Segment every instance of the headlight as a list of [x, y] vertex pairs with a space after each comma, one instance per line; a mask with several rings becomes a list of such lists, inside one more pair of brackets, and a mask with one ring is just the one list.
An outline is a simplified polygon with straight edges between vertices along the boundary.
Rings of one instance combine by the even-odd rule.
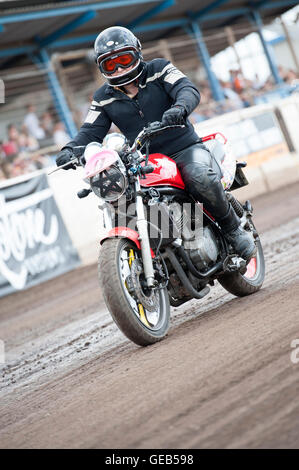
[[115, 151], [119, 152], [122, 150], [126, 143], [126, 139], [124, 135], [120, 133], [112, 132], [114, 133], [107, 134], [103, 141], [103, 144], [106, 148], [115, 150]]
[[118, 200], [124, 193], [126, 189], [127, 185], [127, 181], [126, 177], [124, 173], [117, 163], [116, 163], [105, 170], [90, 178], [91, 189], [98, 197], [102, 198], [108, 202], [112, 202]]

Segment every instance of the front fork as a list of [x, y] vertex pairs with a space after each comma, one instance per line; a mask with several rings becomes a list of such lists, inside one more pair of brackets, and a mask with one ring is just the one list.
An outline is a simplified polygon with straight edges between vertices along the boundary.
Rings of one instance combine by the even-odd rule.
[[[141, 189], [139, 177], [138, 175], [135, 182], [136, 200], [136, 213], [137, 217], [136, 224], [140, 242], [143, 265], [146, 282], [148, 287], [154, 287], [155, 285], [154, 271], [148, 231], [148, 223], [145, 214], [142, 195], [141, 197], [140, 193], [140, 189]], [[112, 230], [112, 217], [110, 208], [104, 200], [102, 200], [99, 207], [103, 212], [104, 225], [107, 231]]]
[[146, 282], [148, 287], [154, 287], [155, 283], [154, 275], [154, 271], [151, 253], [148, 230], [148, 223], [145, 214], [142, 195], [141, 197], [140, 192], [140, 181], [138, 175], [135, 183], [136, 199], [136, 207], [137, 221], [136, 223], [140, 241], [143, 265]]

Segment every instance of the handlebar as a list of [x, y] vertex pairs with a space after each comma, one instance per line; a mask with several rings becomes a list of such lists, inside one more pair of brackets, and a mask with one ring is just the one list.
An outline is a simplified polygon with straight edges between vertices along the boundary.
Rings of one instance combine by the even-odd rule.
[[183, 128], [186, 126], [184, 125], [177, 125], [163, 126], [162, 122], [156, 121], [151, 123], [150, 123], [148, 127], [146, 127], [139, 133], [134, 142], [134, 143], [130, 149], [131, 152], [136, 151], [138, 146], [142, 147], [148, 139], [148, 142], [152, 137], [156, 136], [162, 133], [166, 130], [176, 128]]
[[154, 167], [151, 165], [146, 165], [148, 166], [144, 166], [140, 168], [141, 172], [143, 175], [151, 173], [154, 171]]
[[77, 147], [73, 147], [73, 151], [74, 157], [77, 157], [75, 158], [80, 159], [84, 154], [86, 146], [75, 146]]
[[65, 164], [61, 165], [50, 172], [49, 171], [48, 175], [54, 174], [53, 173], [70, 165], [71, 164], [75, 165], [76, 166], [82, 166], [82, 162], [81, 158], [83, 157], [86, 146], [77, 146], [72, 148], [73, 152], [74, 158], [73, 158]]
[[[162, 122], [156, 121], [151, 123], [140, 132], [136, 138], [133, 144], [129, 149], [129, 152], [135, 152], [138, 147], [143, 147], [143, 145], [150, 141], [150, 139], [164, 132], [165, 130], [177, 128], [184, 128], [186, 125], [177, 125], [163, 126]], [[86, 146], [77, 146], [72, 149], [74, 157], [71, 160], [48, 173], [50, 175], [55, 172], [63, 168], [72, 164], [76, 166], [82, 166], [82, 159]], [[147, 173], [150, 173], [152, 171], [152, 167], [147, 165], [143, 168], [143, 172], [145, 175], [145, 169], [148, 169]]]

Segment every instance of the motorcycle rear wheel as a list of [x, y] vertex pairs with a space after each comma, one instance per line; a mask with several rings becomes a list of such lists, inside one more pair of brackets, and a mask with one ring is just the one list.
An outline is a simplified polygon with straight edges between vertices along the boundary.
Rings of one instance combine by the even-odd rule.
[[232, 273], [227, 273], [220, 276], [218, 278], [219, 283], [229, 292], [236, 296], [246, 296], [254, 293], [258, 291], [262, 286], [265, 276], [265, 263], [263, 251], [262, 246], [260, 240], [257, 240], [256, 244], [257, 248], [257, 253], [255, 257], [251, 259], [247, 266], [246, 274], [242, 274], [238, 272]]
[[128, 276], [130, 276], [132, 264], [132, 260], [137, 259], [141, 260], [141, 252], [135, 245], [127, 239], [121, 238], [112, 238], [104, 241], [100, 251], [98, 266], [99, 279], [105, 302], [115, 322], [121, 331], [132, 341], [136, 344], [142, 346], [146, 346], [162, 340], [166, 335], [169, 328], [170, 308], [168, 293], [166, 288], [158, 290], [156, 295], [159, 296], [157, 311], [148, 311], [128, 287]]

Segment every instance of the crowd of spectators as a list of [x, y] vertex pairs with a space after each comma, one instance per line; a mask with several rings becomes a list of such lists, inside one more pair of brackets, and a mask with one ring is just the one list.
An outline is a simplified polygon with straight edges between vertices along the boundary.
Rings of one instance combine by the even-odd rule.
[[[0, 142], [0, 180], [17, 176], [46, 167], [54, 163], [55, 150], [61, 149], [67, 142], [71, 140], [66, 131], [63, 123], [54, 119], [54, 112], [49, 108], [38, 117], [34, 104], [29, 104], [26, 108], [26, 114], [21, 125], [10, 124], [7, 126], [6, 139]], [[195, 124], [222, 114], [228, 112], [252, 106], [256, 103], [256, 98], [274, 90], [276, 85], [271, 77], [262, 83], [257, 76], [252, 80], [245, 79], [240, 70], [230, 70], [230, 80], [220, 82], [225, 97], [225, 101], [217, 102], [213, 98], [208, 80], [200, 81], [197, 85], [201, 94], [201, 101], [199, 105], [190, 116], [191, 122]], [[299, 84], [299, 75], [294, 71], [279, 67], [279, 73], [286, 85]], [[83, 122], [88, 111], [92, 98], [90, 94], [84, 104], [78, 108], [77, 120]], [[110, 131], [119, 131], [114, 125]]]
[[71, 137], [66, 133], [63, 122], [54, 122], [53, 115], [48, 109], [38, 118], [34, 104], [29, 104], [26, 109], [26, 114], [21, 125], [10, 124], [7, 126], [6, 139], [0, 142], [0, 180], [17, 176], [46, 167], [53, 164], [53, 159], [48, 155], [55, 147], [60, 148], [68, 142]]
[[[230, 70], [230, 77], [228, 81], [219, 81], [224, 93], [225, 101], [221, 102], [216, 102], [213, 98], [211, 89], [207, 80], [199, 81], [198, 86], [201, 93], [201, 100], [200, 104], [191, 115], [191, 120], [194, 124], [214, 117], [221, 114], [252, 106], [257, 103], [257, 98], [275, 90], [276, 85], [271, 75], [267, 80], [261, 81], [256, 74], [254, 79], [250, 80], [244, 77], [240, 70]], [[280, 76], [285, 84], [294, 87], [299, 84], [299, 75], [293, 70], [278, 66]]]

